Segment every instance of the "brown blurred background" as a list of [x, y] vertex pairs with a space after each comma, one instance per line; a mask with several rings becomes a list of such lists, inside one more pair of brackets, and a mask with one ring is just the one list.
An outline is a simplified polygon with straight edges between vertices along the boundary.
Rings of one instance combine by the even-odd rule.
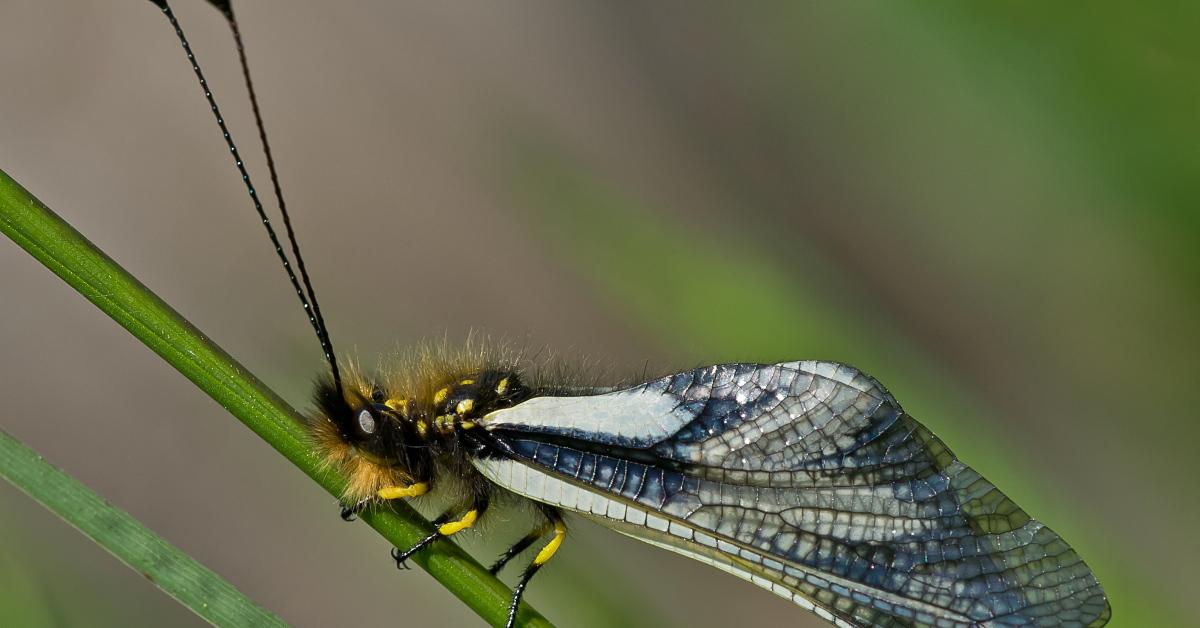
[[[379, 3], [246, 2], [237, 7], [288, 196], [336, 344], [366, 361], [434, 335], [462, 339], [472, 328], [628, 373], [717, 362], [820, 358], [850, 362], [875, 375], [962, 457], [1072, 543], [1096, 571], [1113, 601], [1115, 626], [1198, 625], [1191, 574], [1200, 557], [1196, 534], [1197, 355], [1200, 135], [1196, 4], [1137, 14], [1138, 7], [1047, 8], [1040, 3], [877, 5], [774, 3]], [[385, 542], [364, 526], [342, 524], [334, 502], [201, 393], [12, 244], [0, 241], [0, 425], [295, 625], [476, 625], [478, 621], [422, 572], [396, 573]], [[324, 368], [317, 346], [260, 230], [174, 35], [150, 2], [10, 0], [0, 5], [0, 165], [294, 404], [305, 406], [309, 381]], [[534, 583], [528, 599], [559, 625], [823, 625], [757, 586], [581, 523], [562, 553]], [[0, 483], [0, 624], [31, 626], [193, 626], [200, 621], [7, 484]], [[176, 7], [252, 168], [266, 185], [229, 36], [219, 15], [197, 0]], [[466, 543], [484, 562], [519, 530], [499, 520], [492, 541]]]

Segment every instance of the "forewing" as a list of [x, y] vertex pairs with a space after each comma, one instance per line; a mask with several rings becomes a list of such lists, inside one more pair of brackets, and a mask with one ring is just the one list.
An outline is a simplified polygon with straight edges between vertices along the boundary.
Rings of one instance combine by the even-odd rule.
[[1027, 514], [973, 470], [957, 460], [944, 444], [908, 415], [879, 383], [851, 367], [828, 362], [800, 362], [772, 365], [724, 364], [680, 373], [617, 392], [583, 397], [538, 397], [488, 416], [485, 423], [493, 447], [476, 465], [495, 482], [528, 497], [590, 515], [619, 530], [721, 567], [837, 620], [855, 625], [1103, 625], [1110, 615], [1107, 599], [1092, 572], [1059, 536]]

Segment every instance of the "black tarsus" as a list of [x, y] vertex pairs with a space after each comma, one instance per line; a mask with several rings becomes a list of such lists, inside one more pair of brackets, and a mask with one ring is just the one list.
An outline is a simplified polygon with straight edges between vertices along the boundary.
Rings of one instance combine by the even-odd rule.
[[490, 574], [496, 575], [513, 559], [530, 547], [530, 546], [548, 533], [547, 527], [543, 525], [536, 528], [505, 551], [489, 569]]
[[[443, 536], [436, 530], [403, 552], [394, 546], [391, 551], [391, 555], [396, 565], [397, 569], [412, 569], [406, 562], [410, 557], [418, 551]], [[437, 527], [447, 522], [442, 517], [432, 523]]]
[[[393, 547], [391, 551], [391, 555], [396, 564], [397, 569], [402, 569], [407, 570], [412, 568], [406, 563], [409, 558], [418, 551], [443, 536], [436, 528], [434, 531], [406, 550], [402, 551], [397, 547]], [[456, 510], [455, 508], [450, 508], [434, 520], [432, 524], [437, 528], [449, 521]]]
[[357, 515], [361, 512], [372, 502], [372, 498], [365, 498], [360, 500], [356, 503], [351, 505], [342, 504], [340, 515], [343, 521], [350, 522], [357, 520]]
[[519, 607], [523, 594], [534, 574], [540, 569], [541, 565], [531, 563], [522, 574], [521, 578], [513, 591], [513, 595], [511, 600], [505, 628], [514, 628]]
[[410, 557], [429, 544], [441, 538], [445, 538], [438, 528], [451, 520], [453, 513], [465, 514], [472, 510], [476, 511], [477, 520], [483, 516], [487, 510], [490, 500], [485, 496], [477, 496], [469, 507], [465, 508], [460, 507], [451, 507], [432, 522], [435, 527], [434, 531], [403, 552], [397, 548], [392, 549], [391, 554], [396, 563], [397, 569], [408, 569], [407, 561]]
[[338, 393], [342, 395], [343, 387], [337, 362], [328, 330], [320, 311], [319, 305], [302, 257], [284, 200], [253, 84], [251, 80], [241, 35], [229, 0], [209, 0], [224, 15], [233, 33], [261, 142], [265, 153], [278, 206], [298, 269], [303, 282], [302, 287], [266, 213], [205, 78], [181, 26], [165, 0], [151, 0], [167, 17], [173, 27], [199, 81], [257, 212], [279, 258], [316, 334], [327, 361]]
[[[514, 628], [521, 600], [524, 592], [532, 578], [543, 565], [531, 562], [527, 568], [523, 571], [520, 580], [514, 588], [511, 600], [505, 628]], [[551, 528], [557, 524], [562, 524], [562, 514], [555, 508], [539, 504], [541, 510], [546, 517]]]

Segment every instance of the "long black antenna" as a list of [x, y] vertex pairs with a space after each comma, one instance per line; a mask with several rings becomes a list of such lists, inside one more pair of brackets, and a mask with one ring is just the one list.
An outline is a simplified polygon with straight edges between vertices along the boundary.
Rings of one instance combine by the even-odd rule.
[[224, 15], [232, 31], [260, 138], [266, 158], [277, 203], [300, 275], [303, 281], [302, 287], [265, 211], [235, 144], [189, 43], [176, 17], [165, 0], [151, 0], [164, 14], [172, 25], [199, 82], [259, 216], [280, 260], [317, 336], [328, 363], [339, 397], [344, 396], [340, 373], [330, 337], [300, 251], [285, 203], [250, 74], [242, 40], [233, 12], [231, 0], [209, 0]]

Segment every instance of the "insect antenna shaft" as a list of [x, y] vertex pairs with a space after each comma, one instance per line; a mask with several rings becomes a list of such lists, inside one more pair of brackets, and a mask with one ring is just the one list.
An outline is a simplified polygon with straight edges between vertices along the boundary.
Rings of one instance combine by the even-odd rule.
[[343, 390], [340, 374], [329, 333], [321, 313], [311, 281], [306, 269], [284, 200], [275, 164], [266, 133], [256, 93], [250, 75], [240, 31], [234, 16], [231, 2], [227, 0], [209, 0], [225, 16], [234, 37], [257, 128], [266, 158], [277, 203], [285, 228], [286, 234], [300, 274], [298, 278], [270, 220], [266, 214], [258, 194], [191, 47], [176, 17], [165, 0], [151, 0], [166, 16], [173, 27], [200, 84], [259, 217], [316, 334], [330, 368], [339, 396]]

